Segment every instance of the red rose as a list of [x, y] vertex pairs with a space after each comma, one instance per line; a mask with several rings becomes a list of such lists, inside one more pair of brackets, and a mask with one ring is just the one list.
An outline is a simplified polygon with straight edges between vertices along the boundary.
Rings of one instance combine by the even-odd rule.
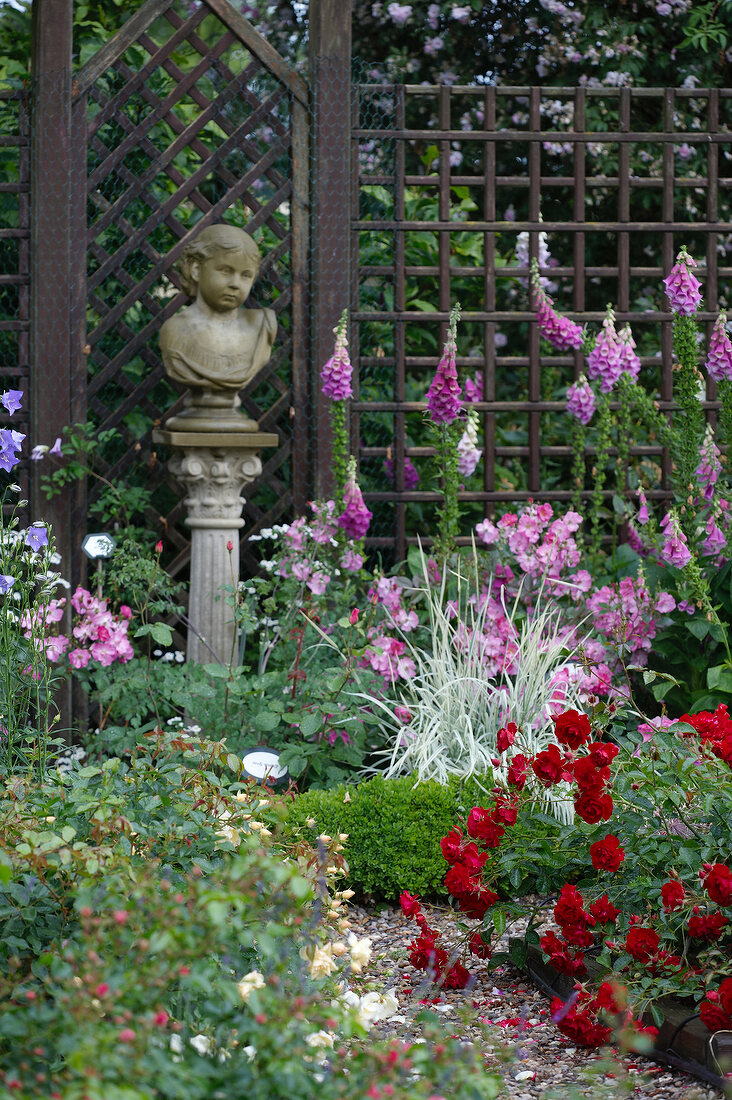
[[599, 987], [594, 1002], [597, 1007], [605, 1010], [615, 1015], [619, 1015], [624, 1011], [627, 1005], [627, 991], [625, 987], [615, 982], [604, 981]]
[[601, 898], [598, 899], [589, 906], [589, 912], [598, 924], [603, 924], [614, 923], [620, 914], [621, 910], [613, 905], [609, 900], [608, 895], [604, 894]]
[[575, 811], [580, 818], [589, 824], [596, 824], [601, 820], [609, 820], [613, 811], [613, 801], [610, 795], [601, 793], [584, 792], [580, 795], [575, 797], [574, 803]]
[[661, 894], [664, 910], [668, 913], [673, 911], [682, 907], [685, 896], [685, 891], [683, 885], [679, 882], [675, 880], [671, 880], [662, 885]]
[[584, 962], [584, 955], [581, 951], [574, 954], [570, 953], [565, 942], [559, 939], [554, 931], [549, 931], [540, 939], [540, 945], [550, 964], [558, 973], [576, 977], [583, 977], [587, 972]]
[[418, 899], [404, 890], [400, 896], [400, 904], [404, 915], [411, 919], [421, 912], [421, 907]]
[[496, 806], [492, 814], [493, 820], [497, 823], [509, 826], [516, 824], [517, 816], [517, 807], [515, 803], [507, 801], [503, 796], [499, 795], [496, 800]]
[[728, 918], [717, 912], [709, 915], [695, 915], [689, 918], [687, 926], [690, 935], [694, 938], [706, 942], [714, 942], [720, 937], [722, 930], [729, 922]]
[[460, 989], [464, 989], [468, 983], [471, 977], [469, 971], [457, 960], [452, 966], [444, 979], [443, 984], [445, 988]]
[[565, 767], [565, 760], [556, 745], [550, 745], [548, 749], [538, 753], [531, 764], [532, 769], [542, 785], [548, 788], [558, 783], [562, 780]]
[[479, 930], [472, 935], [468, 945], [471, 953], [480, 958], [485, 959], [490, 959], [492, 954], [490, 944], [484, 941]]
[[588, 746], [588, 756], [597, 768], [602, 768], [610, 765], [619, 751], [618, 746], [612, 743], [598, 742], [594, 742]]
[[517, 731], [516, 724], [511, 722], [497, 732], [497, 752], [503, 753], [514, 743]]
[[516, 754], [512, 759], [508, 769], [507, 778], [509, 785], [514, 786], [520, 790], [525, 786], [529, 766], [529, 762], [525, 755], [521, 754]]
[[454, 828], [451, 832], [441, 839], [440, 843], [443, 856], [448, 863], [452, 864], [458, 862], [460, 857], [463, 834], [459, 828]]
[[593, 843], [590, 847], [590, 854], [593, 867], [597, 870], [605, 870], [616, 873], [625, 857], [625, 852], [616, 836], [610, 834], [602, 840]]
[[467, 830], [470, 835], [481, 841], [483, 845], [489, 848], [498, 847], [501, 839], [505, 832], [504, 827], [494, 821], [491, 813], [483, 807], [473, 807], [470, 812], [467, 824]]
[[463, 847], [461, 855], [462, 861], [465, 865], [470, 876], [474, 877], [479, 875], [488, 858], [488, 853], [481, 853], [476, 844], [472, 842]]
[[732, 1017], [720, 1006], [705, 999], [699, 1006], [699, 1012], [701, 1020], [710, 1031], [715, 1032], [721, 1030], [728, 1030], [732, 1029]]
[[726, 1012], [732, 1017], [732, 977], [725, 979], [720, 986], [718, 992], [721, 1002]]
[[625, 943], [625, 951], [635, 959], [642, 962], [648, 961], [658, 948], [660, 939], [656, 931], [652, 928], [636, 925], [629, 930]]
[[498, 895], [489, 889], [477, 889], [472, 891], [468, 891], [462, 894], [458, 899], [458, 908], [473, 920], [482, 920], [487, 910], [493, 906], [499, 899]]
[[732, 905], [732, 872], [727, 865], [720, 863], [715, 863], [704, 879], [704, 886], [710, 898], [719, 905], [726, 907]]
[[470, 891], [472, 887], [471, 877], [465, 865], [461, 863], [456, 863], [447, 871], [444, 882], [446, 888], [449, 894], [453, 896], [458, 897], [465, 893]]
[[557, 1028], [577, 1045], [587, 1048], [596, 1048], [606, 1043], [612, 1033], [612, 1029], [600, 1024], [585, 1012], [579, 1012], [574, 1008], [562, 1015], [566, 1005], [558, 998], [554, 998], [551, 1005], [552, 1019], [557, 1018]]
[[573, 778], [581, 792], [598, 793], [603, 790], [610, 778], [610, 767], [597, 768], [590, 756], [579, 758], [574, 764], [572, 770]]
[[574, 710], [569, 710], [559, 715], [552, 715], [555, 735], [559, 744], [564, 745], [574, 751], [589, 740], [591, 731], [589, 719], [586, 714], [581, 714]]
[[560, 926], [581, 926], [587, 923], [587, 914], [584, 909], [584, 902], [582, 896], [575, 886], [565, 883], [561, 889], [560, 896], [553, 910], [554, 918]]
[[583, 948], [590, 947], [593, 943], [593, 936], [583, 923], [576, 925], [564, 924], [562, 927], [564, 937], [567, 943], [571, 945]]

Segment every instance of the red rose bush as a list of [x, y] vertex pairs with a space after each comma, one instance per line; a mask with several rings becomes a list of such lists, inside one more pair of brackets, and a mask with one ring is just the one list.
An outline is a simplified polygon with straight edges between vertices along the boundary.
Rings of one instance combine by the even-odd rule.
[[[530, 921], [526, 943], [538, 943], [549, 965], [577, 983], [568, 1000], [552, 1002], [552, 1020], [577, 1045], [596, 1048], [616, 1033], [635, 1046], [639, 1035], [652, 1039], [656, 1028], [645, 1026], [649, 1013], [659, 1026], [664, 1019], [659, 1000], [671, 993], [694, 998], [702, 1020], [712, 1030], [732, 1027], [732, 984], [728, 962], [732, 948], [732, 825], [721, 791], [730, 786], [732, 723], [725, 709], [655, 724], [652, 738], [640, 732], [614, 740], [619, 714], [599, 704], [592, 716], [572, 709], [552, 716], [554, 740], [540, 751], [528, 752], [519, 725], [508, 723], [496, 736], [506, 786], [494, 786], [482, 805], [473, 807], [440, 843], [447, 865], [445, 885], [464, 931], [465, 958], [471, 955], [495, 966], [508, 957], [498, 946], [509, 919], [525, 911], [511, 899], [548, 887], [554, 893], [551, 925], [538, 934]], [[418, 899], [404, 893], [401, 900], [404, 914], [418, 924], [419, 934], [410, 946], [410, 961], [440, 985], [461, 988], [471, 979], [465, 964], [439, 944], [439, 934], [428, 927]], [[564, 822], [544, 812], [546, 789], [568, 802], [574, 819]], [[520, 964], [525, 958], [526, 946], [513, 944], [510, 955]]]

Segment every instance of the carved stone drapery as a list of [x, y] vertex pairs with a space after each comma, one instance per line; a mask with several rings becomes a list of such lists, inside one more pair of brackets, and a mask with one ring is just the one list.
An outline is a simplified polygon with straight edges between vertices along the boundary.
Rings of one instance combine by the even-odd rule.
[[260, 448], [276, 446], [278, 439], [274, 434], [254, 432], [185, 432], [158, 430], [153, 435], [154, 441], [172, 446], [175, 451], [168, 463], [170, 471], [185, 487], [186, 524], [191, 530], [191, 548], [189, 622], [186, 658], [197, 663], [229, 662], [235, 652], [237, 633], [233, 610], [228, 601], [225, 589], [236, 587], [239, 579], [239, 531], [243, 525], [241, 514], [244, 503], [243, 490], [261, 474]]

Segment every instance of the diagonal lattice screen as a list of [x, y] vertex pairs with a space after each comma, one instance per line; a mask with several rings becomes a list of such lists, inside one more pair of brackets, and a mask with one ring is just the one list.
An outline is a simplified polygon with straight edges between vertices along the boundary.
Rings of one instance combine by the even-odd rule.
[[207, 224], [223, 221], [245, 228], [261, 246], [262, 268], [248, 304], [274, 308], [279, 325], [273, 358], [242, 396], [243, 409], [266, 431], [278, 432], [279, 448], [263, 454], [264, 471], [260, 482], [251, 487], [244, 513], [246, 534], [273, 523], [292, 507], [294, 462], [291, 408], [294, 360], [304, 353], [304, 334], [296, 331], [299, 310], [293, 308], [293, 152], [300, 137], [293, 138], [293, 106], [300, 79], [269, 68], [257, 53], [257, 35], [228, 4], [214, 0], [211, 5], [182, 3], [148, 4], [152, 19], [142, 28], [123, 29], [102, 56], [91, 59], [76, 81], [75, 110], [84, 114], [87, 136], [87, 311], [88, 415], [101, 429], [118, 428], [121, 435], [106, 449], [104, 475], [155, 485], [153, 524], [164, 525], [177, 553], [169, 567], [174, 574], [188, 562], [188, 541], [178, 487], [165, 475], [164, 458], [150, 451], [150, 430], [181, 399], [165, 378], [156, 338], [162, 323], [188, 301], [180, 289], [173, 264], [187, 242]]

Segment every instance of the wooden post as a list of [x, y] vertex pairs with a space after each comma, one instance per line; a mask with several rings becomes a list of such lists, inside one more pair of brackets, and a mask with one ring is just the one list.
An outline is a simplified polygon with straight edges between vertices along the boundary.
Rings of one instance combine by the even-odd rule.
[[[74, 369], [76, 357], [72, 351], [79, 304], [72, 295], [74, 255], [85, 263], [85, 240], [72, 241], [72, 195], [73, 189], [71, 87], [72, 44], [72, 0], [33, 0], [32, 41], [33, 108], [31, 144], [31, 254], [30, 309], [31, 356], [30, 381], [30, 444], [51, 444], [74, 419]], [[33, 463], [31, 474], [31, 518], [50, 522], [61, 559], [61, 574], [73, 583], [75, 568], [73, 552], [75, 520], [72, 492], [47, 501], [41, 490], [41, 476], [49, 470], [46, 462]], [[61, 708], [61, 733], [71, 727], [71, 684], [67, 682], [56, 699]]]
[[320, 391], [320, 370], [332, 353], [334, 341], [333, 331], [344, 309], [350, 305], [349, 232], [350, 196], [351, 12], [351, 0], [311, 0], [309, 36], [313, 136], [311, 148], [311, 215], [312, 389], [312, 403], [315, 419], [315, 495], [320, 498], [332, 495], [334, 489], [329, 412], [330, 402]]

